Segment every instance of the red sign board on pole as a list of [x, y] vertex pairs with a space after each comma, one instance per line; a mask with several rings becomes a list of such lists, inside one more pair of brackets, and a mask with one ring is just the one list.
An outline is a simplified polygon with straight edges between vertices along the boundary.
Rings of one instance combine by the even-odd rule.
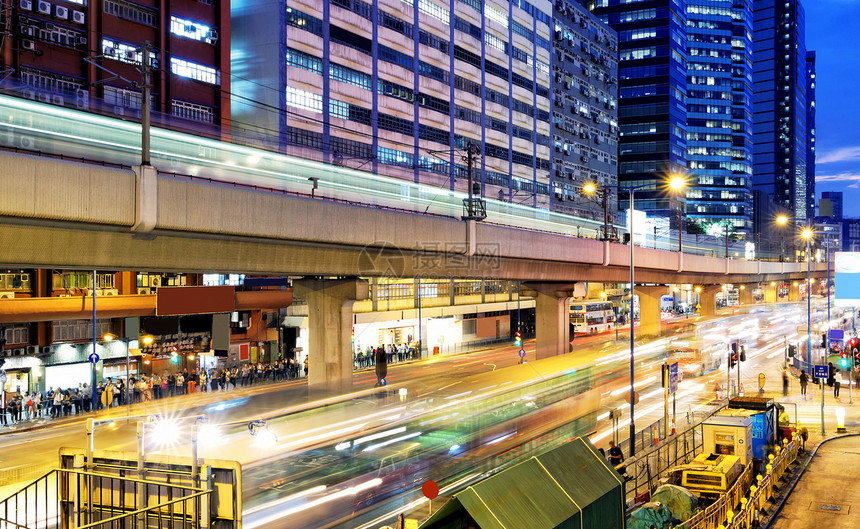
[[422, 488], [422, 492], [425, 497], [431, 500], [437, 498], [439, 493], [439, 488], [437, 482], [430, 480], [428, 480], [423, 483]]

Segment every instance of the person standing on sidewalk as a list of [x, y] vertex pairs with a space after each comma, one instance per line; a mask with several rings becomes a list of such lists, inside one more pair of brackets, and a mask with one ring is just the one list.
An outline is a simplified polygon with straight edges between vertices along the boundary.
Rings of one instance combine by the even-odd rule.
[[805, 370], [802, 370], [800, 375], [799, 380], [801, 391], [801, 395], [805, 401], [806, 394], [806, 390], [809, 377], [805, 372]]
[[839, 393], [842, 379], [841, 374], [841, 370], [836, 369], [834, 375], [834, 382], [833, 386], [834, 390], [834, 397], [838, 399], [839, 397]]
[[789, 387], [789, 380], [788, 373], [787, 369], [783, 368], [782, 372], [783, 388], [783, 396], [787, 396], [788, 395]]

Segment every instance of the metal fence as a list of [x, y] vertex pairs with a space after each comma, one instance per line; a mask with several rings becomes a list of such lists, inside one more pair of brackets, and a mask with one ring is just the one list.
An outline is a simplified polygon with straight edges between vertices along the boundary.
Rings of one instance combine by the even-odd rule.
[[78, 470], [59, 469], [53, 470], [0, 503], [0, 529], [53, 529], [57, 528], [106, 529], [156, 528], [161, 529], [197, 529], [209, 526], [208, 502], [211, 491], [163, 482]]
[[[625, 461], [625, 470], [628, 480], [626, 488], [627, 500], [634, 500], [647, 492], [651, 492], [657, 485], [659, 479], [665, 471], [680, 464], [689, 463], [703, 447], [703, 434], [702, 423], [715, 413], [725, 408], [726, 404], [718, 403], [713, 409], [701, 412], [688, 412], [682, 415], [676, 426], [676, 433], [664, 439], [663, 418], [636, 433], [635, 439], [636, 447], [636, 456]], [[629, 438], [618, 444], [623, 453], [629, 454]], [[679, 425], [681, 430], [677, 431]]]

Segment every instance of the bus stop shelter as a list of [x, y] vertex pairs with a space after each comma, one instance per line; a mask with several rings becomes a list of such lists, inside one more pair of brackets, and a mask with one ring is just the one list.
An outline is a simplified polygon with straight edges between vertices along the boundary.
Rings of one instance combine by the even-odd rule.
[[624, 480], [608, 463], [587, 439], [577, 438], [570, 442], [514, 466], [484, 480], [454, 496], [422, 525], [422, 529], [623, 529], [625, 522], [625, 501]]

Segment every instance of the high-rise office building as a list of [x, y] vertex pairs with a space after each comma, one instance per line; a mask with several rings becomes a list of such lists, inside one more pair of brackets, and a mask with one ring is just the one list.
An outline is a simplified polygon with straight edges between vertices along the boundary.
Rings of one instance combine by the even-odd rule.
[[807, 55], [805, 41], [805, 16], [803, 7], [798, 0], [755, 0], [754, 5], [754, 69], [753, 78], [754, 162], [753, 171], [754, 187], [763, 191], [792, 213], [797, 222], [804, 222], [814, 216], [814, 195], [809, 195], [811, 187], [808, 177], [807, 156], [808, 151], [807, 98]]
[[164, 123], [162, 116], [171, 116], [171, 126], [181, 127], [183, 119], [196, 128], [197, 123], [221, 123], [229, 117], [230, 73], [229, 68], [230, 18], [226, 0], [179, 0], [175, 2], [111, 0], [71, 1], [16, 0], [4, 3], [3, 14], [5, 28], [0, 65], [8, 75], [2, 79], [4, 91], [42, 102], [124, 116], [140, 116], [142, 76], [138, 70], [143, 61], [142, 46], [146, 40], [151, 44], [151, 96], [154, 124]]
[[841, 221], [843, 217], [843, 192], [827, 191], [821, 192], [821, 199], [829, 202], [828, 208], [823, 208], [819, 216], [826, 216], [838, 221]]
[[278, 134], [285, 152], [446, 188], [466, 191], [466, 150], [475, 149], [474, 175], [485, 197], [550, 208], [552, 4], [546, 0], [461, 0], [456, 2], [339, 0], [335, 2], [291, 0], [232, 2], [234, 74], [247, 81], [236, 86], [232, 118]]
[[753, 166], [752, 119], [752, 0], [687, 0], [687, 141], [687, 148], [690, 183], [686, 193], [688, 217], [702, 224], [729, 222], [735, 232], [748, 233], [753, 227], [752, 173]]
[[617, 158], [617, 34], [579, 4], [560, 1], [555, 4], [552, 66], [553, 76], [552, 138], [554, 145], [552, 156], [553, 171], [551, 177], [553, 193], [551, 199], [551, 209], [576, 215], [601, 219], [607, 214], [609, 223], [614, 223], [617, 201], [609, 199], [616, 194], [613, 188], [604, 188], [608, 194], [604, 212], [603, 195], [585, 196], [580, 191], [587, 182], [603, 186], [613, 186], [617, 184], [618, 163]]
[[[807, 103], [806, 122], [807, 131], [806, 135], [807, 143], [806, 161], [807, 171], [807, 196], [813, 197], [816, 195], [815, 190], [815, 136], [816, 98], [815, 94], [816, 76], [815, 64], [816, 60], [816, 56], [815, 51], [808, 51], [806, 57], [806, 79], [807, 83], [806, 94]], [[806, 217], [810, 217], [815, 214], [811, 204]], [[841, 219], [841, 199], [840, 201], [839, 215]]]
[[[619, 186], [647, 186], [635, 191], [635, 209], [670, 214], [674, 208], [672, 195], [657, 183], [671, 174], [687, 172], [687, 111], [686, 2], [682, 0], [650, 0], [632, 3], [621, 0], [581, 0], [591, 11], [618, 32], [619, 52]], [[621, 189], [618, 208], [626, 210], [629, 206], [629, 193]]]

